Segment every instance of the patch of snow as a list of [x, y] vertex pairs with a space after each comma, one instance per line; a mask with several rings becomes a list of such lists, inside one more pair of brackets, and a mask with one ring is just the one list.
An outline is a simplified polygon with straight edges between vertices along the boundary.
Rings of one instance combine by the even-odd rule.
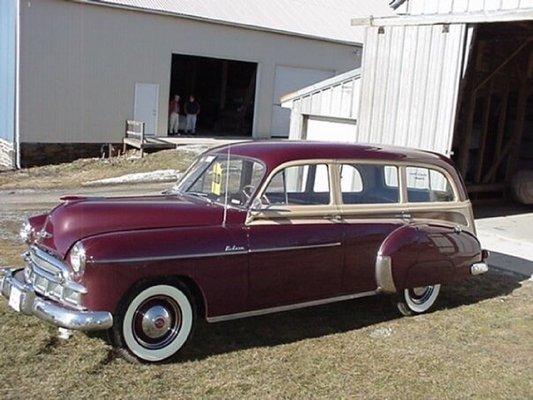
[[373, 330], [370, 334], [371, 337], [374, 338], [383, 338], [388, 337], [392, 335], [392, 328], [386, 327], [382, 328], [378, 328]]
[[150, 172], [129, 174], [113, 178], [109, 178], [87, 182], [82, 186], [110, 185], [132, 183], [146, 183], [169, 182], [173, 182], [179, 179], [181, 173], [173, 169], [166, 170], [159, 170]]

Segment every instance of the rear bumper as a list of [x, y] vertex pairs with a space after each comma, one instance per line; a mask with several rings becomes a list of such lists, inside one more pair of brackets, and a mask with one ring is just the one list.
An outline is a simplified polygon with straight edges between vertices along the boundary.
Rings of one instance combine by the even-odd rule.
[[485, 273], [488, 272], [489, 268], [486, 262], [479, 262], [481, 263], [477, 263], [473, 264], [470, 268], [470, 271], [471, 275], [480, 275]]
[[53, 301], [45, 299], [36, 294], [31, 284], [25, 282], [23, 270], [9, 269], [0, 269], [0, 291], [3, 297], [9, 300], [13, 286], [20, 292], [19, 309], [18, 311], [26, 315], [33, 315], [53, 325], [68, 329], [86, 331], [109, 329], [113, 324], [113, 318], [110, 312], [92, 311], [81, 311], [69, 308]]

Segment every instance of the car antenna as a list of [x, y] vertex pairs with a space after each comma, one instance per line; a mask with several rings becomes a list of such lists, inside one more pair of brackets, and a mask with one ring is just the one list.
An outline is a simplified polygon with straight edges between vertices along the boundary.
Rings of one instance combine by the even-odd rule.
[[226, 226], [227, 218], [228, 198], [229, 182], [230, 166], [231, 150], [230, 152], [231, 146], [232, 145], [228, 145], [227, 162], [226, 173], [225, 194], [224, 209], [222, 226], [224, 227]]

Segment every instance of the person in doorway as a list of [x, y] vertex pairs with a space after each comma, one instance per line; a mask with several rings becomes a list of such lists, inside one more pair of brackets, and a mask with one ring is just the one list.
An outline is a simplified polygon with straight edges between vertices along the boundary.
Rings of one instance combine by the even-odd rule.
[[171, 136], [179, 134], [180, 104], [179, 106], [180, 96], [176, 94], [173, 99], [169, 105], [169, 135]]
[[185, 105], [186, 119], [186, 133], [190, 133], [195, 134], [196, 132], [196, 128], [197, 118], [200, 112], [200, 105], [196, 100], [194, 95], [190, 95], [188, 101]]

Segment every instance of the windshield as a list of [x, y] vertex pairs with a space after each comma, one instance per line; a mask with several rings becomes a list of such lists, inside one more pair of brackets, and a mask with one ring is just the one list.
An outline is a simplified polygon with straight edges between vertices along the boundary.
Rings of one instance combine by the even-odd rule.
[[228, 161], [227, 155], [211, 155], [200, 158], [187, 173], [178, 184], [176, 189], [178, 193], [193, 196], [224, 205], [227, 199], [228, 206], [242, 207], [247, 205], [257, 189], [263, 177], [265, 170], [264, 165], [257, 161], [252, 159], [241, 157], [230, 157]]

